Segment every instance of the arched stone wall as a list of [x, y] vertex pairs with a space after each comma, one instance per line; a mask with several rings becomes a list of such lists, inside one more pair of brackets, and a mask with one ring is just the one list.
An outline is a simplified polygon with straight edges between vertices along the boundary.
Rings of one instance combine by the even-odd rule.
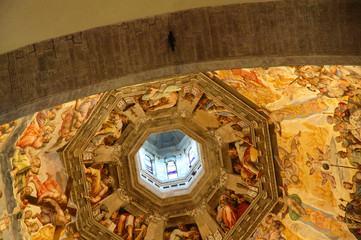
[[[141, 83], [152, 79], [209, 70], [243, 67], [312, 64], [344, 64], [361, 65], [361, 2], [357, 0], [343, 1], [311, 0], [300, 1], [284, 1], [249, 3], [194, 9], [151, 17], [97, 28], [60, 37], [29, 45], [8, 53], [0, 55], [0, 123], [4, 123], [51, 106], [96, 93], [133, 84]], [[175, 40], [175, 52], [171, 50], [168, 41], [169, 30], [173, 33]]]

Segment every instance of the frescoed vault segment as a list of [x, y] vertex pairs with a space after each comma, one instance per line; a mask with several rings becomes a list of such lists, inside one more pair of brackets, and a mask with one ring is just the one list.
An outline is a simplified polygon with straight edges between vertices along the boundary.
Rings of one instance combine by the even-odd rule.
[[[112, 169], [115, 182], [113, 190], [98, 203], [112, 206], [108, 214], [121, 208], [134, 215], [146, 214], [148, 230], [146, 239], [156, 235], [157, 231], [174, 228], [177, 220], [184, 221], [190, 226], [196, 224], [203, 237], [219, 236], [229, 239], [249, 238], [324, 239], [351, 239], [360, 238], [360, 129], [360, 66], [299, 66], [294, 67], [281, 67], [225, 70], [158, 80], [141, 85], [132, 86], [81, 99], [52, 108], [1, 126], [1, 133], [6, 136], [1, 138], [3, 195], [0, 201], [5, 216], [3, 236], [21, 236], [32, 239], [41, 236], [55, 237], [56, 227], [50, 224], [27, 225], [30, 212], [26, 215], [22, 205], [28, 200], [33, 211], [40, 211], [34, 199], [37, 195], [38, 189], [24, 198], [17, 192], [19, 188], [12, 179], [20, 172], [25, 177], [23, 183], [37, 175], [43, 185], [48, 179], [45, 171], [49, 171], [65, 194], [68, 185], [71, 190], [67, 208], [76, 210], [76, 224], [84, 238], [120, 238], [93, 218], [98, 205], [92, 205], [84, 168], [91, 168], [92, 156], [97, 161], [103, 160], [106, 167]], [[200, 181], [204, 188], [192, 190], [192, 197], [188, 197], [189, 203], [176, 213], [175, 201], [162, 208], [162, 199], [158, 199], [148, 191], [142, 196], [135, 179], [127, 170], [132, 160], [128, 153], [136, 143], [141, 145], [148, 134], [160, 131], [167, 120], [174, 125], [162, 130], [181, 129], [194, 133], [195, 138], [204, 139], [202, 147], [206, 149], [206, 142], [212, 145], [211, 156], [204, 161], [205, 168], [209, 167], [213, 177], [202, 177]], [[116, 140], [99, 146], [97, 154], [90, 147], [95, 135], [102, 131], [104, 123], [116, 116], [121, 117], [120, 102], [128, 96], [135, 99], [133, 108], [124, 111], [129, 119], [128, 125], [123, 123], [124, 129], [116, 128], [120, 135]], [[231, 229], [215, 215], [224, 209], [232, 210], [239, 205], [230, 206], [235, 199], [251, 203]], [[150, 94], [150, 90], [167, 95], [168, 91], [178, 100], [151, 106], [144, 96]], [[62, 237], [78, 234], [71, 216]], [[201, 94], [183, 101], [186, 87], [201, 90]], [[159, 203], [154, 208], [142, 203], [145, 194]], [[243, 167], [238, 163], [246, 155], [239, 149], [249, 149], [248, 162], [243, 161]], [[21, 169], [14, 159], [24, 159], [25, 167]], [[24, 218], [16, 219], [17, 211], [23, 213]], [[145, 136], [138, 143], [135, 136]], [[258, 163], [252, 163], [255, 155]], [[149, 133], [142, 132], [144, 126]], [[201, 201], [197, 194], [205, 199]]]

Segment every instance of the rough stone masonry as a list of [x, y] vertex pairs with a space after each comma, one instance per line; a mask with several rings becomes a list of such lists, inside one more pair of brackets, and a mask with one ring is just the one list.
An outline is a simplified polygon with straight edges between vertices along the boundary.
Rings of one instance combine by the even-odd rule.
[[[292, 0], [237, 4], [217, 7], [207, 7], [176, 12], [92, 29], [32, 44], [4, 54], [0, 55], [0, 124], [5, 123], [34, 112], [82, 97], [108, 90], [163, 77], [212, 70], [245, 67], [264, 67], [284, 65], [327, 64], [361, 65], [361, 2], [357, 0], [344, 1], [338, 0], [331, 1], [327, 0]], [[175, 52], [169, 48], [168, 35], [171, 30], [174, 35]]]

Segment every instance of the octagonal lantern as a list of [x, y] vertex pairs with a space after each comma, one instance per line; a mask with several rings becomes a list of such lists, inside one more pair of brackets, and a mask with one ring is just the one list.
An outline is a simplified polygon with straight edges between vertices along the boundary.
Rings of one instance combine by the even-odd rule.
[[178, 130], [159, 133], [151, 134], [135, 156], [137, 165], [138, 177], [141, 184], [148, 188], [161, 197], [166, 197], [169, 192], [173, 195], [181, 194], [180, 189], [186, 190], [188, 194], [193, 188], [193, 187], [204, 173], [202, 165], [201, 146], [194, 140]]

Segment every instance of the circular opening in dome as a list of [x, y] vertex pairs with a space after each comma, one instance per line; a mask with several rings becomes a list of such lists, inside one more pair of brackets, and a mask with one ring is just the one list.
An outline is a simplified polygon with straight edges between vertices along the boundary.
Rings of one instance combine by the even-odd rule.
[[[150, 135], [136, 155], [137, 165], [140, 182], [141, 183], [154, 192], [162, 193], [172, 191], [188, 189], [190, 191], [203, 173], [201, 150], [200, 145], [194, 140], [177, 129], [173, 131], [163, 132]], [[183, 190], [180, 194], [184, 194]], [[165, 194], [157, 194], [163, 196]], [[172, 195], [177, 195], [173, 193]]]

